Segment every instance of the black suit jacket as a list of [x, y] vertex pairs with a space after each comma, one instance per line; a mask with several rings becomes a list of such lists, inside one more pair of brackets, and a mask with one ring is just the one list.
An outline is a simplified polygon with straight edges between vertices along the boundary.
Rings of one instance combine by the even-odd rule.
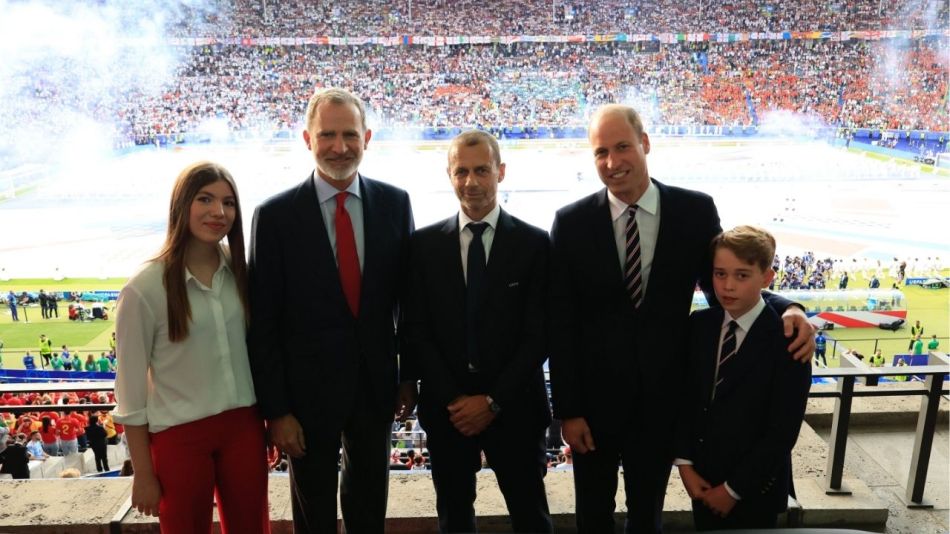
[[469, 373], [466, 348], [465, 283], [462, 268], [457, 215], [418, 231], [411, 238], [411, 290], [405, 318], [407, 341], [403, 357], [406, 363], [421, 380], [419, 415], [423, 426], [430, 432], [449, 428], [447, 405], [461, 394], [489, 394], [503, 409], [494, 424], [511, 423], [536, 429], [547, 427], [551, 417], [542, 371], [542, 364], [545, 358], [545, 294], [548, 271], [548, 234], [512, 216], [501, 210], [489, 255], [479, 310], [478, 331], [480, 361], [478, 374]]
[[[686, 333], [688, 315], [697, 282], [705, 291], [712, 305], [718, 305], [711, 290], [710, 240], [721, 230], [716, 206], [707, 194], [665, 185], [654, 180], [659, 190], [660, 224], [652, 267], [642, 305], [635, 310], [623, 285], [622, 272], [614, 237], [606, 188], [557, 211], [552, 229], [551, 375], [554, 413], [560, 419], [584, 416], [593, 430], [603, 432], [619, 431], [632, 422], [630, 418], [635, 413], [641, 422], [653, 423], [658, 436], [671, 435], [671, 406], [677, 405], [684, 371], [684, 359], [675, 355]], [[634, 410], [635, 405], [648, 403], [643, 410]], [[650, 416], [653, 421], [642, 421], [642, 416]]]
[[728, 375], [716, 391], [715, 399], [711, 399], [723, 319], [722, 309], [710, 309], [694, 312], [690, 320], [689, 358], [691, 394], [678, 421], [674, 456], [693, 461], [696, 471], [713, 486], [726, 482], [748, 505], [776, 512], [785, 511], [791, 476], [791, 451], [798, 437], [811, 383], [811, 366], [794, 361], [788, 354], [781, 318], [768, 304], [753, 324], [735, 356]]
[[[356, 385], [361, 365], [373, 384], [373, 391], [358, 394], [374, 396], [381, 418], [392, 417], [398, 376], [395, 327], [405, 284], [409, 238], [414, 227], [408, 194], [402, 190], [360, 175], [360, 187], [364, 224], [364, 251], [359, 318], [354, 318], [346, 302], [311, 174], [302, 184], [266, 200], [255, 212], [252, 229], [249, 266], [251, 321], [248, 337], [249, 352], [258, 403], [265, 418], [271, 419], [291, 413], [311, 432], [317, 429], [338, 436], [357, 392]], [[307, 308], [299, 306], [300, 301], [308, 302]]]

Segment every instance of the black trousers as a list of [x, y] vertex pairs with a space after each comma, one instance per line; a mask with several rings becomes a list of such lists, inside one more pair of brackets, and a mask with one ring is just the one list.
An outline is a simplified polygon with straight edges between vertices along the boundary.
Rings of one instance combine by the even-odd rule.
[[97, 472], [108, 471], [110, 470], [108, 462], [107, 447], [104, 443], [101, 445], [93, 445], [92, 447], [95, 459]]
[[753, 503], [739, 501], [725, 518], [718, 517], [700, 501], [692, 501], [695, 527], [697, 531], [736, 529], [772, 529], [776, 527], [777, 521], [777, 513], [770, 511], [763, 511], [762, 507]]
[[547, 471], [544, 445], [545, 427], [533, 429], [519, 422], [507, 423], [499, 417], [480, 435], [472, 437], [463, 436], [446, 420], [432, 423], [430, 429], [423, 420], [427, 433], [432, 475], [437, 497], [436, 503], [441, 533], [477, 531], [474, 506], [476, 495], [476, 474], [482, 467], [480, 452], [484, 451], [489, 467], [493, 470], [507, 506], [514, 532], [547, 533], [553, 530], [543, 479]]
[[[585, 454], [573, 453], [577, 530], [584, 533], [616, 532], [614, 518], [618, 476], [618, 465], [622, 465], [626, 498], [627, 514], [624, 531], [631, 534], [662, 533], [662, 510], [672, 462], [668, 448], [656, 435], [644, 435], [642, 431], [629, 430], [618, 433], [604, 433], [592, 428], [595, 450]], [[625, 425], [632, 429], [635, 425]]]
[[[392, 414], [387, 418], [381, 417], [367, 379], [361, 377], [353, 409], [340, 434], [330, 436], [326, 431], [305, 427], [306, 455], [301, 458], [291, 458], [290, 465], [291, 496], [294, 530], [295, 534], [310, 533], [337, 533], [337, 489], [339, 488], [344, 531], [355, 534], [384, 533], [389, 482], [389, 457], [391, 442]], [[338, 463], [341, 445], [343, 450], [340, 469]]]

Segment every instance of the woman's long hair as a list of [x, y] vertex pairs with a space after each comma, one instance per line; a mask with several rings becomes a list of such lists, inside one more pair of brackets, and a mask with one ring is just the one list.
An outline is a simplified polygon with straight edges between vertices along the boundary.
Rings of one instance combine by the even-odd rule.
[[218, 181], [226, 181], [232, 190], [235, 200], [235, 218], [231, 229], [227, 236], [230, 267], [234, 275], [246, 322], [249, 318], [247, 290], [247, 270], [241, 209], [236, 185], [232, 176], [226, 169], [215, 163], [205, 161], [195, 163], [185, 168], [177, 178], [171, 196], [167, 234], [162, 250], [155, 259], [164, 263], [163, 282], [167, 297], [168, 325], [168, 335], [171, 342], [179, 342], [188, 337], [191, 312], [185, 284], [185, 252], [192, 235], [189, 226], [191, 204], [201, 189]]

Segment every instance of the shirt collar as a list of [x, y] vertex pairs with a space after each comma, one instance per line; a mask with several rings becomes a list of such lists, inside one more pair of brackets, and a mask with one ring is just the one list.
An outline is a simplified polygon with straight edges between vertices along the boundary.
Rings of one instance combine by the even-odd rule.
[[[319, 176], [319, 174], [315, 171], [312, 178], [315, 184], [319, 202], [321, 204], [335, 197], [340, 191]], [[360, 180], [358, 173], [357, 178], [352, 181], [345, 191], [361, 199], [359, 182]]]
[[471, 218], [461, 210], [459, 212], [459, 230], [464, 229], [466, 225], [472, 222], [486, 222], [493, 230], [497, 228], [497, 224], [500, 214], [500, 205], [496, 204], [493, 209], [480, 221], [476, 221]]
[[[659, 195], [658, 189], [651, 179], [647, 188], [635, 204], [642, 210], [652, 215], [656, 214], [657, 210]], [[617, 197], [608, 189], [607, 194], [610, 207], [612, 221], [615, 221], [625, 213], [630, 206]]]
[[[227, 255], [224, 251], [222, 246], [218, 245], [219, 259], [219, 265], [214, 275], [215, 276], [223, 270], [231, 271], [230, 262]], [[190, 271], [186, 265], [185, 270], [185, 281], [186, 285], [189, 281], [193, 280], [197, 283], [201, 283]]]
[[730, 321], [735, 320], [738, 324], [738, 326], [745, 332], [749, 332], [755, 321], [765, 308], [765, 300], [760, 296], [759, 300], [748, 312], [737, 318], [733, 318], [728, 312], [724, 311], [723, 326], [724, 328]]

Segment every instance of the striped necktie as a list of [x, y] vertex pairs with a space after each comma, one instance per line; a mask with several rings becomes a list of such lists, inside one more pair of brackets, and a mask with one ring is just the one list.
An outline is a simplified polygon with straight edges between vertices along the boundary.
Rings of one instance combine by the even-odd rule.
[[624, 270], [624, 282], [629, 296], [635, 308], [639, 308], [643, 298], [643, 286], [641, 272], [641, 252], [638, 225], [636, 219], [637, 205], [633, 205], [628, 207], [628, 219], [626, 227], [626, 258]]
[[715, 398], [715, 393], [718, 388], [728, 376], [737, 352], [737, 346], [736, 329], [738, 326], [737, 322], [733, 320], [728, 323], [728, 329], [723, 339], [718, 358], [716, 372], [716, 379], [712, 397]]

